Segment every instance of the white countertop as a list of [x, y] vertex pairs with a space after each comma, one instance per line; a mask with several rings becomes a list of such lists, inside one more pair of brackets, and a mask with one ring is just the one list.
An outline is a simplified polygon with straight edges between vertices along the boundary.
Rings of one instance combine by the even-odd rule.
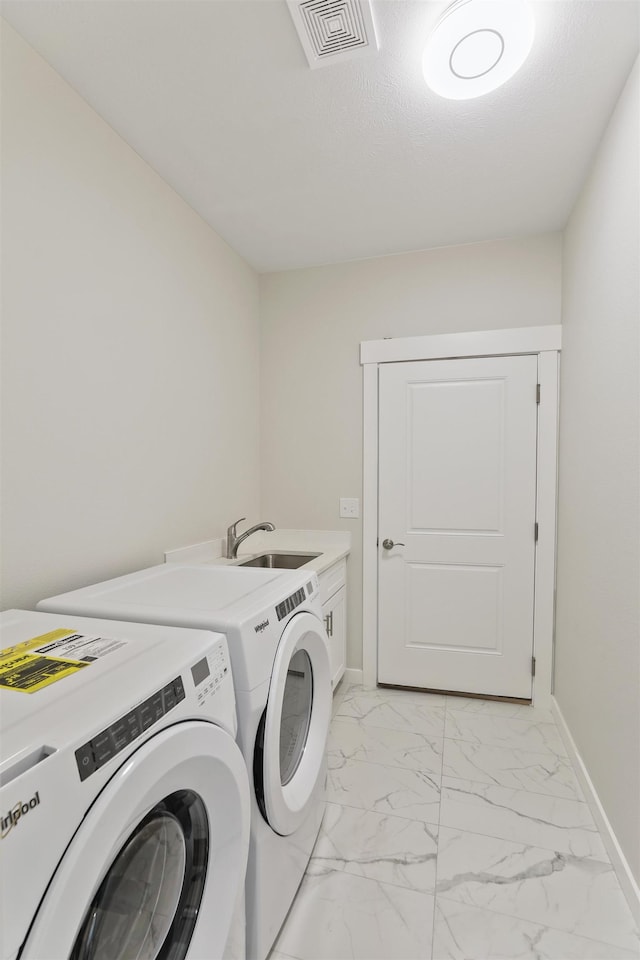
[[314, 571], [319, 574], [347, 556], [351, 547], [351, 532], [340, 531], [286, 529], [277, 529], [272, 532], [258, 531], [240, 545], [237, 560], [229, 560], [223, 556], [225, 545], [224, 538], [209, 541], [171, 550], [165, 551], [165, 562], [192, 563], [208, 563], [224, 565], [238, 565], [247, 560], [266, 552], [301, 552], [318, 553], [319, 556], [310, 560], [297, 569]]

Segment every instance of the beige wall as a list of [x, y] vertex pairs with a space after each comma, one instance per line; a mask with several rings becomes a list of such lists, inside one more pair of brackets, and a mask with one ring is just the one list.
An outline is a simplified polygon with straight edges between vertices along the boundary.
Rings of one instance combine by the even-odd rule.
[[[258, 279], [255, 273], [159, 178], [13, 30], [4, 24], [2, 39], [3, 244], [2, 491], [2, 606], [30, 606], [43, 596], [163, 560], [162, 549], [221, 535], [231, 518], [258, 514], [259, 395]], [[242, 390], [237, 389], [235, 373], [243, 370]]]
[[640, 520], [639, 511], [640, 473], [639, 441], [640, 421], [639, 367], [640, 293], [638, 284], [640, 204], [639, 189], [639, 72], [637, 62], [608, 128], [566, 230], [564, 254], [559, 523], [556, 646], [556, 696], [606, 812], [636, 878], [640, 882]]
[[348, 666], [359, 668], [362, 662], [361, 521], [339, 519], [339, 496], [362, 497], [362, 369], [359, 364], [359, 342], [367, 339], [560, 323], [561, 236], [557, 234], [527, 239], [490, 242], [261, 276], [262, 366], [262, 514], [280, 526], [352, 530], [353, 546], [349, 568], [349, 609]]

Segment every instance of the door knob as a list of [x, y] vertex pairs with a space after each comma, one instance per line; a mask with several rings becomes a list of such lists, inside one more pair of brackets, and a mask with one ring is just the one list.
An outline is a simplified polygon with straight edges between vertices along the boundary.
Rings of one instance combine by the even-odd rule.
[[384, 539], [382, 545], [385, 550], [391, 550], [395, 546], [405, 546], [405, 543], [396, 543], [392, 540], [387, 538], [388, 539]]

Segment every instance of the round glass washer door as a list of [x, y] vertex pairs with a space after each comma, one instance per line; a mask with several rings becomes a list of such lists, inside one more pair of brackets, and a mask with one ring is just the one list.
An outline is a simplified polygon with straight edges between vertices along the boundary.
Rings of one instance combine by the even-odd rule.
[[299, 766], [307, 741], [313, 705], [313, 668], [308, 652], [303, 648], [299, 648], [294, 653], [289, 662], [282, 698], [282, 706], [280, 730], [280, 747], [279, 752], [281, 785], [285, 786], [290, 782]]
[[52, 878], [21, 952], [21, 960], [164, 960], [188, 960], [223, 956], [242, 900], [250, 831], [250, 796], [245, 760], [231, 735], [211, 722], [181, 721], [149, 738], [120, 765], [95, 799], [81, 821]]
[[321, 621], [307, 611], [291, 617], [282, 635], [274, 661], [262, 734], [263, 740], [260, 763], [254, 763], [255, 792], [261, 795], [265, 819], [276, 832], [282, 835], [290, 835], [302, 824], [316, 798], [316, 791], [319, 781], [324, 778], [325, 764], [324, 758], [331, 713], [332, 698], [328, 644]]
[[184, 960], [196, 922], [205, 884], [209, 847], [209, 824], [202, 798], [190, 790], [181, 790], [165, 798], [137, 825], [108, 870], [88, 910], [70, 955], [70, 960], [114, 960], [119, 957], [138, 960]]

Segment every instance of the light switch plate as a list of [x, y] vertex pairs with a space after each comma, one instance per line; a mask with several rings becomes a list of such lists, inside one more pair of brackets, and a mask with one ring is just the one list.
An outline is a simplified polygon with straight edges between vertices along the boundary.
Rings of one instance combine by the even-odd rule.
[[345, 518], [354, 519], [359, 518], [359, 498], [340, 498], [340, 509], [339, 514], [341, 518]]

